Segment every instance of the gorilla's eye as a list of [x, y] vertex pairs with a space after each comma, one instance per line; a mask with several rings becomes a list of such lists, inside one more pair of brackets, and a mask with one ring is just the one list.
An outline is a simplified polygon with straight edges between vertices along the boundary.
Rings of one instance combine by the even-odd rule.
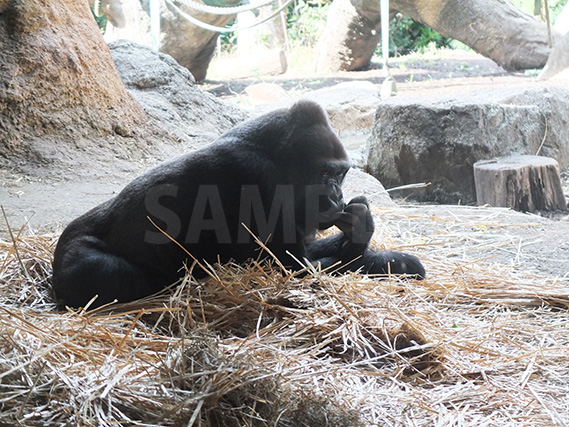
[[349, 166], [345, 165], [343, 161], [340, 165], [340, 162], [333, 162], [329, 165], [322, 165], [319, 169], [319, 176], [320, 182], [325, 183], [330, 183], [341, 184], [343, 181], [349, 169]]

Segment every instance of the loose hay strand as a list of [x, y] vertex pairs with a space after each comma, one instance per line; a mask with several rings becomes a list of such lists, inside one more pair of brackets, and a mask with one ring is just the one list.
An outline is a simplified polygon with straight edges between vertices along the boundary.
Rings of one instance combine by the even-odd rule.
[[[429, 275], [424, 281], [407, 281], [395, 277], [369, 278], [354, 274], [333, 277], [315, 269], [300, 277], [284, 273], [256, 260], [247, 266], [208, 266], [215, 274], [200, 282], [188, 275], [175, 289], [137, 301], [91, 311], [55, 312], [49, 285], [51, 256], [57, 235], [16, 237], [22, 263], [30, 273], [29, 279], [22, 272], [11, 242], [0, 241], [0, 373], [0, 425], [114, 425], [277, 426], [448, 425], [477, 426], [565, 425], [569, 423], [569, 290], [566, 279], [548, 277], [481, 259], [478, 247], [499, 251], [513, 241], [504, 233], [489, 236], [479, 230], [510, 227], [500, 220], [500, 210], [460, 209], [445, 217], [433, 217], [408, 208], [380, 212], [385, 221], [375, 236], [389, 247], [405, 246], [424, 259]], [[421, 231], [426, 223], [430, 233]]]
[[[17, 242], [12, 231], [7, 215], [3, 206], [0, 206], [6, 225], [8, 231], [13, 245], [13, 249], [16, 256], [16, 258], [21, 269], [24, 273], [29, 280], [29, 275], [22, 261], [18, 251]], [[18, 238], [22, 231], [25, 226], [25, 223], [24, 225], [18, 234]]]

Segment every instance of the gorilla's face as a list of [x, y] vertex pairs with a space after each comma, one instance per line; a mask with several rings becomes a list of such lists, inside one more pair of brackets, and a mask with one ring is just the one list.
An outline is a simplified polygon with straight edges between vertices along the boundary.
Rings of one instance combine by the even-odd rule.
[[341, 187], [343, 181], [349, 169], [349, 163], [346, 161], [339, 161], [337, 160], [324, 163], [319, 170], [319, 184], [308, 186], [306, 190], [306, 197], [308, 210], [307, 214], [311, 224], [317, 223], [316, 227], [321, 230], [326, 229], [333, 225], [345, 207], [345, 203]]
[[296, 191], [295, 195], [297, 206], [296, 212], [303, 215], [304, 230], [308, 234], [331, 227], [342, 212], [345, 206], [341, 185], [351, 165], [342, 144], [326, 121], [305, 129], [302, 142], [295, 144], [297, 148], [296, 156], [290, 160], [289, 166], [293, 172]]

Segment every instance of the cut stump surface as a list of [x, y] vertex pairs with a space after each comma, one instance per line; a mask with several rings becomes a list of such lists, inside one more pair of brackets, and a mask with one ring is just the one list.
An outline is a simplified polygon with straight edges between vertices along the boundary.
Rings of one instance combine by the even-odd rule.
[[489, 205], [499, 207], [509, 207], [518, 211], [527, 212], [567, 210], [567, 203], [561, 185], [559, 167], [556, 159], [540, 156], [519, 155], [496, 158], [492, 160], [484, 160], [476, 162], [473, 167], [477, 199], [478, 205]]

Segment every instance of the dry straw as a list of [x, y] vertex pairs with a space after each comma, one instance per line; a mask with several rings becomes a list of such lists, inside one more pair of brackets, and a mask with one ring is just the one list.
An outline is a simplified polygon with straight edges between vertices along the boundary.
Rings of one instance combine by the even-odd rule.
[[264, 264], [213, 266], [210, 279], [196, 282], [189, 275], [177, 286], [160, 295], [91, 312], [79, 311], [56, 312], [49, 286], [50, 262], [57, 235], [18, 235], [0, 242], [0, 426], [81, 426], [134, 425], [147, 426], [433, 426], [545, 426], [569, 424], [569, 295], [567, 280], [538, 275], [485, 258], [499, 251], [519, 261], [521, 245], [509, 230], [521, 225], [505, 219], [503, 210], [463, 208], [446, 215], [433, 215], [415, 207], [376, 211], [383, 218], [375, 241], [415, 253], [423, 259], [430, 277], [420, 282], [394, 278], [372, 278], [354, 274], [335, 277], [314, 270], [299, 278]]

